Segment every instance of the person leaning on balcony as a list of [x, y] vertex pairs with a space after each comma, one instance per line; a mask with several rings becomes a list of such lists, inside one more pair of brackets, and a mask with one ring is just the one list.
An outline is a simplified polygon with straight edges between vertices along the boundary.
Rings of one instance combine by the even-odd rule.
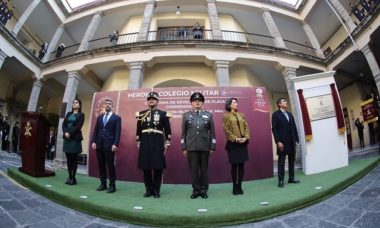
[[119, 32], [116, 30], [115, 30], [112, 35], [108, 36], [110, 37], [110, 42], [112, 46], [115, 46], [117, 43], [119, 35]]
[[72, 103], [72, 111], [67, 113], [62, 124], [63, 138], [64, 139], [63, 146], [63, 151], [66, 155], [68, 172], [69, 176], [64, 184], [73, 185], [77, 184], [76, 178], [76, 174], [78, 165], [78, 156], [82, 151], [82, 142], [83, 138], [81, 130], [85, 119], [85, 115], [81, 111], [81, 101], [78, 99], [74, 99]]
[[356, 17], [359, 21], [362, 21], [364, 19], [365, 15], [359, 10], [357, 6], [352, 4], [353, 3], [349, 3], [350, 8], [351, 6], [351, 11]]
[[368, 14], [371, 10], [371, 6], [370, 3], [369, 3], [365, 0], [361, 0], [359, 1], [362, 6], [367, 12]]
[[145, 198], [153, 196], [155, 198], [160, 198], [160, 189], [163, 171], [166, 167], [166, 163], [165, 156], [170, 146], [171, 140], [171, 130], [170, 123], [171, 113], [156, 109], [159, 102], [159, 95], [155, 92], [150, 92], [147, 97], [147, 101], [148, 109], [136, 113], [137, 122], [136, 135], [137, 146], [139, 150], [138, 157], [138, 168], [143, 170], [143, 175], [146, 192], [144, 195]]
[[5, 1], [0, 1], [0, 18], [2, 18], [2, 14], [3, 15], [5, 10], [6, 10], [8, 6], [7, 6], [9, 2], [9, 0]]
[[15, 6], [13, 6], [11, 10], [7, 10], [9, 9], [7, 8], [4, 10], [0, 20], [2, 24], [6, 25], [8, 21], [12, 18], [13, 14], [14, 14]]
[[250, 136], [249, 131], [248, 124], [243, 113], [238, 112], [238, 102], [236, 98], [227, 98], [225, 105], [226, 112], [223, 119], [223, 127], [227, 141], [225, 147], [228, 153], [229, 162], [231, 165], [231, 173], [233, 184], [233, 188], [232, 195], [244, 194], [242, 187], [242, 183], [244, 176], [244, 164], [248, 159], [248, 141]]
[[41, 49], [40, 49], [38, 58], [41, 60], [43, 58], [47, 51], [49, 43], [48, 45], [48, 42], [44, 42], [41, 46]]
[[59, 58], [61, 57], [63, 52], [65, 49], [65, 44], [61, 43], [58, 47], [56, 52], [56, 56], [54, 57]]
[[201, 26], [200, 26], [198, 22], [197, 21], [192, 29], [193, 35], [194, 40], [195, 39], [203, 39], [203, 30]]

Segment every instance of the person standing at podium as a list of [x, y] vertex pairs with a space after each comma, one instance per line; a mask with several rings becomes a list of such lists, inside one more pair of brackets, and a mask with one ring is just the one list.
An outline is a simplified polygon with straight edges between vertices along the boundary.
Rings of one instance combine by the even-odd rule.
[[82, 142], [83, 138], [81, 130], [84, 122], [85, 116], [81, 111], [81, 101], [78, 99], [74, 99], [72, 105], [72, 111], [67, 113], [64, 119], [62, 126], [64, 142], [63, 145], [63, 151], [66, 155], [68, 172], [69, 176], [65, 183], [69, 185], [76, 185], [77, 182], [75, 177], [78, 165], [78, 156], [82, 151]]
[[[116, 190], [115, 184], [116, 178], [115, 163], [114, 165], [115, 158], [115, 154], [118, 150], [120, 138], [121, 130], [121, 117], [112, 112], [112, 105], [113, 103], [111, 99], [105, 99], [105, 113], [98, 116], [93, 134], [93, 140], [92, 147], [96, 152], [99, 170], [99, 175], [101, 183], [99, 187], [95, 190], [100, 191], [107, 190], [107, 193], [114, 193]], [[108, 167], [109, 183], [109, 188], [107, 189], [107, 177], [106, 166]]]

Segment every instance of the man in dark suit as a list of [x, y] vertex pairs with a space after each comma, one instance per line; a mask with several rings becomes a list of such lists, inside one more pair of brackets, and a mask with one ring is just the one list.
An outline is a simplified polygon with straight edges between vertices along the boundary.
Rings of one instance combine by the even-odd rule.
[[[98, 162], [99, 170], [99, 174], [101, 183], [97, 190], [100, 191], [107, 190], [107, 193], [114, 193], [116, 190], [115, 183], [116, 179], [116, 175], [114, 162], [115, 154], [118, 150], [121, 131], [121, 118], [117, 115], [112, 112], [112, 99], [105, 99], [105, 113], [99, 116], [98, 116], [93, 134], [93, 140], [92, 147], [96, 152]], [[107, 177], [106, 166], [108, 167], [109, 183], [109, 188], [107, 189]]]
[[277, 101], [278, 110], [272, 114], [272, 131], [275, 142], [277, 147], [278, 163], [278, 179], [279, 181], [278, 186], [283, 189], [284, 185], [285, 165], [286, 154], [288, 156], [288, 164], [289, 176], [288, 183], [296, 184], [301, 182], [294, 178], [294, 167], [296, 152], [296, 145], [299, 141], [298, 135], [294, 118], [292, 114], [287, 111], [287, 102], [285, 98], [279, 98]]
[[136, 139], [139, 150], [138, 165], [139, 169], [143, 170], [144, 182], [146, 189], [145, 197], [149, 197], [153, 195], [154, 198], [160, 198], [160, 188], [162, 180], [163, 169], [167, 168], [166, 167], [165, 154], [170, 146], [171, 140], [171, 131], [169, 118], [171, 118], [171, 113], [156, 109], [159, 101], [159, 95], [155, 92], [150, 92], [147, 97], [147, 102], [149, 109], [136, 113], [137, 122], [136, 135]]

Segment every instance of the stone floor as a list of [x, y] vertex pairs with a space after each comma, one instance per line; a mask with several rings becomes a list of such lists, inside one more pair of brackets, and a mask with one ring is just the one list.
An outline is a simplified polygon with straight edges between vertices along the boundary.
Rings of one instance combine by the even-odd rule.
[[[251, 227], [280, 228], [285, 227], [294, 228], [315, 227], [332, 228], [339, 227], [376, 228], [380, 227], [380, 165], [357, 182], [343, 191], [332, 197], [324, 201], [306, 208], [278, 217], [255, 223], [239, 225], [231, 227]], [[119, 227], [142, 227], [103, 219], [78, 212], [55, 203], [37, 194], [36, 194], [14, 182], [6, 176], [7, 168], [14, 166], [19, 167], [21, 161], [18, 155], [0, 151], [0, 228], [23, 227], [49, 228], [60, 227], [80, 228], [84, 227], [89, 228], [102, 227], [106, 228]], [[356, 157], [350, 159], [359, 159], [364, 156], [379, 156], [376, 148], [372, 148], [373, 150], [365, 154], [358, 152]]]

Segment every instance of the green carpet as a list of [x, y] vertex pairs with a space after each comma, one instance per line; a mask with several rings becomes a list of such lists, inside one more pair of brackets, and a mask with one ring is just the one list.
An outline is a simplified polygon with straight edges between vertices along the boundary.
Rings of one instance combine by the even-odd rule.
[[[300, 172], [295, 173], [301, 184], [295, 185], [286, 183], [283, 189], [277, 188], [277, 178], [245, 182], [243, 183], [244, 195], [236, 196], [231, 194], [233, 184], [214, 184], [209, 187], [209, 199], [190, 199], [191, 185], [163, 185], [161, 191], [161, 198], [157, 199], [151, 198], [142, 198], [145, 191], [143, 183], [125, 182], [119, 181], [116, 183], [117, 193], [109, 194], [95, 190], [99, 184], [99, 179], [82, 175], [77, 175], [78, 185], [70, 186], [64, 184], [68, 174], [64, 171], [57, 171], [55, 177], [34, 178], [20, 172], [15, 168], [8, 169], [8, 175], [25, 186], [47, 198], [74, 209], [99, 217], [136, 224], [155, 226], [200, 227], [219, 226], [245, 223], [257, 221], [287, 213], [323, 200], [340, 191], [356, 181], [375, 167], [380, 163], [380, 158], [374, 157], [352, 161], [348, 167], [313, 175], [306, 176]], [[200, 213], [197, 209], [208, 209], [207, 213]], [[141, 206], [143, 210], [135, 210], [134, 206]], [[264, 201], [268, 201], [269, 205], [259, 205]], [[322, 189], [316, 190], [317, 186], [321, 185]], [[85, 200], [79, 196], [88, 196]]]

